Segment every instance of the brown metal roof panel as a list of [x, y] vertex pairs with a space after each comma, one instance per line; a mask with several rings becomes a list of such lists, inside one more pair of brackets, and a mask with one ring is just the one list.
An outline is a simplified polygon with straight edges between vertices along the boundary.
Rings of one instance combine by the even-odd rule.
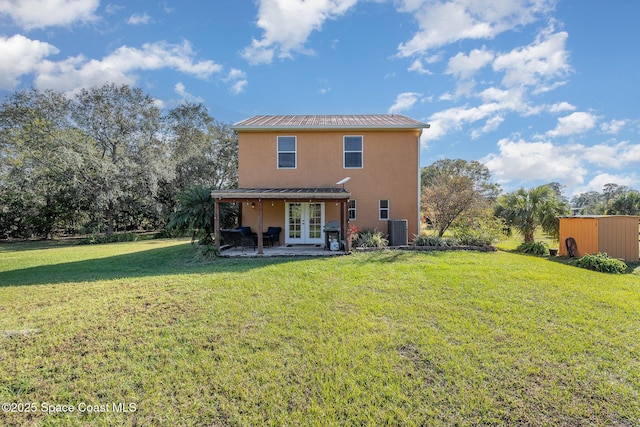
[[211, 195], [214, 199], [333, 199], [337, 200], [350, 198], [350, 192], [340, 188], [240, 188], [238, 189], [212, 190]]
[[255, 116], [234, 124], [232, 128], [240, 130], [293, 129], [318, 129], [329, 128], [334, 129], [347, 128], [379, 129], [394, 128], [409, 129], [428, 128], [429, 125], [402, 115], [390, 114], [381, 114], [377, 115], [303, 115]]

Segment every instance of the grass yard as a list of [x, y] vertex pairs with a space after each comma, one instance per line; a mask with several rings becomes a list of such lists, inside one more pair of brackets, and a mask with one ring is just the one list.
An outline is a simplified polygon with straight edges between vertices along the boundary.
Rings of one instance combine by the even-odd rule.
[[640, 426], [640, 274], [606, 275], [531, 256], [512, 253], [440, 252], [429, 253], [381, 251], [324, 259], [221, 259], [210, 262], [195, 261], [192, 247], [182, 239], [93, 246], [59, 246], [47, 243], [0, 244], [0, 402], [7, 403], [0, 414], [0, 425], [95, 426], [126, 425], [206, 426], [247, 425], [427, 425]]

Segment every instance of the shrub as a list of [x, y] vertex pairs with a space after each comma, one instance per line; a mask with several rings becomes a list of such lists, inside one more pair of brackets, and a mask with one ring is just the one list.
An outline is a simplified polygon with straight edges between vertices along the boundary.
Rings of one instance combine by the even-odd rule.
[[358, 227], [353, 224], [348, 225], [347, 235], [347, 239], [349, 243], [349, 247], [353, 247], [355, 243], [358, 238], [360, 230], [359, 231]]
[[384, 248], [388, 246], [388, 241], [384, 234], [377, 230], [363, 230], [359, 232], [357, 237], [354, 241], [354, 247], [373, 248]]
[[457, 239], [453, 238], [447, 238], [435, 236], [419, 236], [414, 239], [413, 246], [431, 246], [450, 247], [457, 246], [461, 243]]
[[482, 217], [476, 218], [472, 221], [459, 225], [453, 229], [454, 235], [463, 245], [476, 246], [488, 246], [499, 240], [502, 236], [504, 232], [504, 222], [502, 219], [493, 217]]
[[596, 254], [587, 254], [577, 260], [572, 262], [576, 266], [600, 272], [618, 274], [624, 273], [627, 269], [627, 265], [625, 262], [609, 256], [605, 253], [598, 253]]
[[177, 233], [174, 231], [166, 228], [154, 234], [153, 239], [167, 239], [177, 237]]
[[196, 259], [200, 261], [209, 261], [214, 260], [218, 258], [220, 254], [218, 249], [212, 244], [202, 244], [198, 246], [197, 252]]
[[516, 250], [519, 252], [535, 255], [541, 256], [545, 256], [549, 254], [549, 250], [547, 244], [543, 242], [532, 242], [528, 243], [524, 243], [520, 244]]

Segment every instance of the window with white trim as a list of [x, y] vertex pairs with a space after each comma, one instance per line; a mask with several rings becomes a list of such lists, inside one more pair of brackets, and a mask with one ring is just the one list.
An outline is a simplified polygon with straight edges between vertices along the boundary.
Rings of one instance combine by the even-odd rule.
[[348, 205], [348, 220], [353, 221], [357, 220], [356, 219], [356, 209], [357, 205], [356, 200], [349, 200]]
[[297, 161], [296, 148], [297, 142], [295, 136], [277, 136], [277, 169], [295, 169], [297, 166]]
[[363, 168], [363, 136], [344, 136], [344, 141], [343, 145], [344, 151], [343, 160], [344, 168]]
[[387, 199], [383, 199], [385, 200], [379, 200], [379, 219], [382, 220], [388, 220], [390, 217], [389, 212], [390, 214], [389, 200]]

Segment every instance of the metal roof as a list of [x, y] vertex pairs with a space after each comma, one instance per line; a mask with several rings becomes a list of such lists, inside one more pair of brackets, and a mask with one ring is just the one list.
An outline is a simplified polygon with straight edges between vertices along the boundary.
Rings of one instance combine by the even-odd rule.
[[232, 126], [233, 129], [246, 131], [255, 130], [278, 130], [291, 129], [308, 130], [331, 129], [416, 129], [429, 128], [430, 125], [410, 118], [402, 115], [394, 114], [378, 114], [376, 115], [258, 115], [239, 122]]
[[220, 200], [262, 199], [293, 200], [344, 200], [349, 199], [351, 194], [343, 188], [239, 188], [237, 189], [213, 190], [211, 194], [212, 198]]

